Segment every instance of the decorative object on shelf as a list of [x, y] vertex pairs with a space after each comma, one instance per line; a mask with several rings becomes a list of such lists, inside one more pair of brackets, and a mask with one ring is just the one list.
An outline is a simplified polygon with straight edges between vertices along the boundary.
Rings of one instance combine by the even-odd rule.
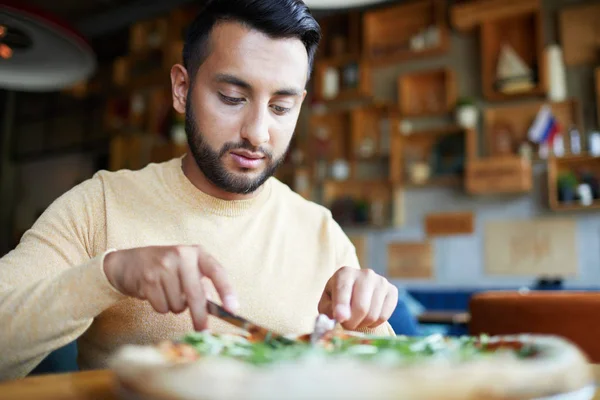
[[425, 162], [415, 162], [410, 165], [409, 169], [410, 173], [410, 177], [411, 183], [418, 185], [424, 184], [430, 179], [431, 175], [431, 167]]
[[514, 133], [514, 129], [510, 123], [506, 121], [497, 121], [494, 125], [491, 132], [492, 140], [492, 153], [495, 156], [505, 156], [509, 155], [514, 154], [514, 147], [513, 138], [515, 137]]
[[581, 175], [581, 182], [589, 185], [591, 191], [592, 197], [595, 200], [600, 199], [600, 184], [599, 180], [593, 173], [588, 171], [584, 171]]
[[342, 159], [334, 161], [331, 166], [331, 174], [332, 178], [338, 181], [343, 181], [348, 179], [350, 175], [350, 169], [349, 165], [347, 161]]
[[441, 54], [447, 51], [450, 43], [449, 32], [446, 21], [446, 0], [418, 0], [409, 2], [366, 11], [363, 16], [363, 34], [364, 56], [372, 64], [386, 64], [414, 58], [430, 56]]
[[503, 93], [517, 93], [531, 91], [535, 86], [535, 78], [533, 70], [528, 66], [509, 44], [504, 43], [501, 48], [496, 74], [496, 89]]
[[178, 146], [183, 146], [187, 144], [187, 136], [185, 128], [185, 116], [182, 114], [176, 113], [174, 117], [173, 123], [171, 127], [170, 134], [171, 141]]
[[343, 226], [346, 225], [350, 225], [355, 223], [356, 212], [355, 211], [355, 201], [349, 196], [343, 196], [331, 202], [330, 208], [332, 215], [333, 219], [339, 224]]
[[323, 75], [323, 90], [322, 97], [327, 100], [333, 99], [338, 95], [340, 88], [340, 78], [339, 73], [337, 69], [333, 67], [328, 67], [325, 71]]
[[563, 52], [559, 45], [553, 44], [546, 47], [546, 61], [548, 66], [549, 88], [548, 97], [550, 101], [559, 102], [567, 100], [567, 93], [566, 70], [563, 58]]
[[569, 131], [570, 153], [574, 155], [578, 155], [578, 154], [582, 153], [582, 148], [581, 135], [579, 131], [575, 125], [571, 125]]
[[305, 158], [304, 151], [297, 147], [292, 150], [290, 157], [293, 165], [296, 166], [301, 166], [304, 162]]
[[[537, 143], [541, 148], [548, 150], [549, 146], [553, 145], [555, 138], [562, 132], [562, 128], [553, 114], [551, 108], [547, 105], [543, 105], [537, 114], [535, 119], [528, 132], [528, 137], [533, 143]], [[540, 154], [541, 157], [544, 154]]]
[[583, 183], [578, 185], [577, 192], [581, 205], [585, 206], [589, 206], [593, 204], [593, 198], [591, 189], [590, 185]]
[[355, 62], [351, 62], [343, 67], [343, 80], [342, 82], [344, 89], [355, 89], [358, 87], [360, 75], [359, 74], [359, 65]]
[[557, 184], [558, 190], [558, 201], [562, 203], [570, 203], [576, 200], [577, 194], [578, 180], [574, 173], [570, 171], [560, 173]]
[[600, 156], [600, 132], [597, 131], [593, 131], [589, 136], [589, 150], [591, 155], [596, 156], [594, 157]]
[[532, 159], [533, 154], [533, 150], [531, 144], [528, 142], [523, 142], [519, 147], [519, 154], [523, 159], [531, 161]]
[[478, 110], [475, 102], [472, 98], [466, 97], [462, 97], [458, 99], [456, 106], [455, 115], [457, 124], [462, 127], [466, 129], [474, 129], [477, 127], [478, 115]]
[[562, 157], [565, 155], [565, 151], [564, 138], [562, 134], [557, 134], [554, 138], [552, 143], [553, 153], [556, 157]]
[[375, 147], [375, 142], [373, 138], [371, 137], [364, 137], [359, 146], [359, 150], [358, 154], [360, 157], [367, 158], [372, 157], [375, 153], [376, 148]]

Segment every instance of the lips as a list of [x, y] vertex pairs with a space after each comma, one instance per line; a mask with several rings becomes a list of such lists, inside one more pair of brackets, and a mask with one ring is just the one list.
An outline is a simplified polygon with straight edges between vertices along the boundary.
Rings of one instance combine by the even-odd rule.
[[259, 153], [255, 153], [246, 151], [237, 151], [230, 153], [235, 163], [241, 168], [249, 169], [253, 169], [259, 167], [263, 161], [265, 156]]

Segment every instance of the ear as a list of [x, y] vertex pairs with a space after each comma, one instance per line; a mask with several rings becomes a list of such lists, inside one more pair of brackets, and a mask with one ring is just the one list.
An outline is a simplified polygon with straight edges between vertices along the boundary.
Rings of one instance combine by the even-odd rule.
[[171, 76], [172, 91], [173, 103], [173, 107], [178, 113], [183, 114], [185, 113], [188, 93], [190, 86], [189, 76], [186, 69], [181, 64], [177, 64], [172, 67], [170, 76]]

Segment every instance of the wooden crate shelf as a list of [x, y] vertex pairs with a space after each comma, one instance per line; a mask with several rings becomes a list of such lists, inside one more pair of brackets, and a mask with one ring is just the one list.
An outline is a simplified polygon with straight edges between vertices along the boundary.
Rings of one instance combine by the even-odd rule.
[[560, 36], [560, 40], [563, 50], [565, 64], [568, 66], [573, 66], [589, 64], [596, 64], [600, 59], [600, 31], [597, 27], [600, 20], [600, 5], [596, 0], [566, 7], [559, 11], [558, 21]]
[[[548, 188], [548, 204], [550, 208], [555, 211], [578, 211], [596, 209], [600, 209], [600, 189], [597, 184], [600, 180], [600, 157], [596, 157], [589, 155], [578, 155], [580, 156], [562, 157], [550, 157], [548, 160], [547, 184]], [[593, 200], [592, 204], [587, 206], [580, 203], [577, 197], [577, 190], [576, 186], [582, 183], [588, 183], [592, 190]], [[568, 189], [561, 190], [561, 186]]]
[[[314, 95], [317, 101], [323, 101], [327, 102], [336, 101], [367, 99], [371, 98], [372, 94], [371, 67], [366, 63], [362, 62], [360, 58], [353, 56], [343, 56], [315, 62], [314, 81]], [[336, 88], [330, 93], [329, 85], [333, 85]], [[332, 80], [331, 84], [328, 79]]]
[[322, 40], [318, 49], [317, 56], [317, 60], [332, 59], [345, 56], [350, 56], [359, 57], [361, 53], [362, 32], [362, 20], [361, 15], [357, 10], [343, 13], [336, 14], [319, 19], [319, 24], [321, 28]]
[[[547, 92], [548, 75], [544, 53], [545, 41], [543, 27], [543, 21], [540, 0], [480, 0], [460, 3], [452, 7], [451, 18], [454, 27], [463, 31], [467, 31], [479, 28], [481, 56], [482, 88], [484, 97], [491, 101], [505, 101], [521, 97], [544, 97]], [[533, 71], [532, 81], [527, 84], [523, 81], [518, 84], [513, 80], [510, 85], [498, 80], [497, 71], [502, 49], [505, 44]], [[506, 85], [501, 88], [500, 83]]]
[[328, 180], [323, 183], [323, 204], [331, 210], [334, 217], [344, 228], [371, 227], [383, 227], [392, 225], [394, 218], [395, 190], [393, 184], [387, 180], [371, 180], [367, 181], [353, 180], [340, 181]]
[[459, 127], [452, 126], [447, 128], [404, 135], [398, 134], [394, 138], [390, 163], [390, 178], [406, 187], [453, 186], [460, 182], [466, 161], [476, 156], [476, 132], [471, 130], [465, 130]]
[[597, 125], [600, 129], [600, 67], [596, 67], [595, 72], [595, 90], [596, 96], [597, 116]]
[[475, 195], [520, 194], [530, 192], [533, 184], [532, 170], [531, 161], [517, 156], [505, 156], [503, 157], [493, 157], [470, 160], [466, 165], [465, 182], [465, 191], [470, 194]]
[[351, 129], [351, 116], [349, 112], [343, 111], [331, 112], [320, 115], [312, 115], [309, 124], [309, 128], [310, 136], [308, 145], [312, 152], [306, 155], [312, 158], [308, 161], [312, 164], [318, 160], [324, 160], [330, 162], [341, 159], [348, 160], [350, 153], [350, 142], [349, 133]]
[[[484, 138], [488, 156], [503, 156], [519, 154], [519, 147], [524, 143], [529, 143], [533, 148], [535, 159], [537, 159], [538, 149], [536, 145], [528, 141], [528, 131], [541, 107], [549, 104], [553, 114], [566, 133], [572, 124], [583, 134], [582, 116], [580, 104], [575, 100], [566, 100], [568, 101], [554, 103], [541, 101], [537, 101], [505, 106], [490, 107], [484, 111]], [[565, 140], [566, 151], [569, 152], [568, 140]]]
[[398, 79], [398, 96], [400, 113], [404, 117], [418, 117], [442, 115], [450, 113], [455, 108], [457, 97], [456, 81], [454, 71], [450, 69], [445, 68], [401, 75]]
[[363, 16], [363, 56], [373, 65], [383, 65], [396, 62], [442, 54], [448, 51], [450, 44], [448, 27], [446, 23], [446, 0], [419, 0], [403, 4], [381, 8], [365, 12]]

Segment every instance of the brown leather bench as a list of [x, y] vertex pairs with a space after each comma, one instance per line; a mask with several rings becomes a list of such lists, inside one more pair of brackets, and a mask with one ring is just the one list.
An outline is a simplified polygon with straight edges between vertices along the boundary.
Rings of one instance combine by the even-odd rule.
[[476, 294], [471, 298], [469, 306], [470, 312], [469, 334], [476, 335], [486, 333], [492, 335], [499, 335], [529, 333], [558, 335], [571, 341], [580, 347], [588, 356], [593, 363], [600, 363], [600, 293], [590, 292], [546, 291], [534, 291], [521, 293], [513, 292], [484, 292]]

